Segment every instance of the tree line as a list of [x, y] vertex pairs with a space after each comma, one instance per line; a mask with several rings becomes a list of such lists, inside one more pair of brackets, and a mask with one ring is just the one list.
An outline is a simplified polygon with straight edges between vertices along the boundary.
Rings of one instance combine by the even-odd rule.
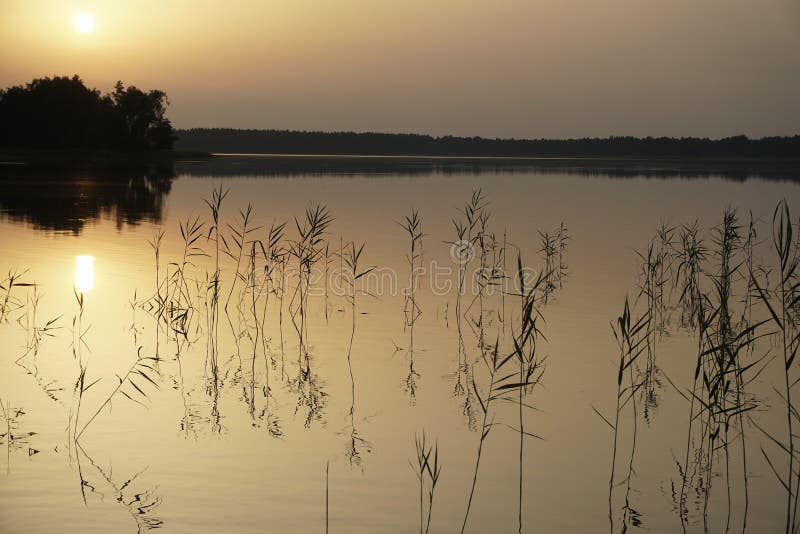
[[225, 153], [392, 155], [491, 157], [704, 157], [776, 158], [800, 157], [800, 136], [751, 139], [743, 135], [721, 139], [653, 137], [623, 137], [564, 139], [510, 139], [448, 136], [436, 137], [430, 135], [373, 133], [197, 128], [177, 131], [176, 147], [183, 150]]
[[102, 94], [99, 90], [87, 87], [78, 75], [35, 79], [29, 83], [0, 90], [0, 148], [71, 149], [133, 151], [172, 150], [175, 137], [171, 122], [165, 115], [168, 104], [166, 93], [160, 90], [144, 91], [118, 81], [111, 93]]

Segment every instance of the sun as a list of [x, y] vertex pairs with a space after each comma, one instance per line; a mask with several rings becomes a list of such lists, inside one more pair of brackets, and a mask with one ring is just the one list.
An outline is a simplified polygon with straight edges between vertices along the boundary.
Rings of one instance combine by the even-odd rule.
[[89, 15], [84, 13], [79, 13], [74, 18], [74, 26], [76, 30], [80, 33], [88, 33], [94, 30], [95, 24], [93, 17]]

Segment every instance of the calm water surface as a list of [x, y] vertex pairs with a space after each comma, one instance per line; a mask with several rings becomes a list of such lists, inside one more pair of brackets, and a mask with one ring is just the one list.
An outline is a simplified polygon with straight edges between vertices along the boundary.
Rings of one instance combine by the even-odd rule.
[[[713, 237], [727, 207], [737, 209], [743, 242], [751, 214], [757, 222], [756, 265], [775, 265], [770, 236], [773, 210], [782, 198], [798, 209], [799, 182], [755, 177], [733, 180], [710, 172], [698, 178], [549, 170], [503, 169], [392, 169], [338, 173], [270, 172], [242, 159], [239, 171], [216, 173], [207, 163], [178, 165], [174, 177], [157, 172], [73, 173], [70, 177], [6, 170], [0, 194], [0, 273], [25, 272], [18, 282], [37, 284], [12, 288], [0, 329], [0, 532], [323, 532], [326, 524], [326, 470], [329, 532], [416, 532], [421, 527], [415, 434], [437, 443], [441, 472], [434, 494], [430, 532], [460, 532], [473, 478], [489, 376], [483, 357], [509, 354], [520, 322], [520, 297], [468, 282], [459, 299], [455, 225], [476, 189], [485, 197], [484, 261], [508, 273], [515, 277], [518, 251], [529, 272], [547, 271], [540, 232], [556, 237], [563, 221], [569, 236], [552, 277], [553, 291], [538, 294], [537, 358], [545, 359], [541, 380], [524, 395], [524, 440], [522, 518], [524, 532], [601, 532], [609, 530], [609, 482], [614, 434], [595, 410], [614, 421], [619, 351], [610, 326], [628, 296], [637, 315], [646, 309], [646, 298], [639, 298], [643, 258], [661, 223], [675, 227], [664, 289], [663, 325], [653, 337], [655, 366], [646, 388], [636, 391], [636, 446], [632, 470], [629, 463], [635, 420], [629, 404], [622, 412], [612, 508], [615, 530], [682, 531], [679, 500], [687, 440], [690, 391], [697, 358], [697, 333], [682, 326], [677, 273], [680, 225], [697, 221], [709, 252], [703, 269], [716, 273]], [[715, 451], [706, 523], [712, 532], [725, 530], [731, 486], [730, 529], [741, 532], [746, 516], [740, 432], [747, 442], [747, 531], [768, 532], [784, 528], [786, 495], [760, 449], [785, 473], [786, 459], [762, 430], [785, 436], [785, 408], [775, 392], [784, 379], [775, 337], [760, 338], [746, 357], [763, 363], [744, 393], [753, 407], [741, 428], [737, 419], [730, 424], [727, 473], [723, 450]], [[491, 429], [484, 443], [466, 532], [515, 532], [519, 530], [519, 405], [497, 401], [489, 405]], [[251, 275], [251, 240], [267, 241], [269, 226], [288, 222], [277, 250], [292, 248], [307, 207], [324, 204], [333, 219], [322, 236], [300, 324], [295, 258], [271, 271], [259, 248]], [[408, 300], [410, 239], [399, 223], [417, 209], [423, 226], [413, 309]], [[215, 242], [207, 200], [219, 186], [229, 191], [220, 211], [221, 250], [218, 303], [214, 309]], [[705, 475], [691, 478], [686, 493], [686, 530], [702, 532]], [[205, 255], [188, 258], [180, 298], [173, 282], [185, 248], [179, 223], [203, 222], [196, 245]], [[338, 253], [362, 246], [358, 271], [377, 268], [358, 280], [354, 311], [339, 269], [348, 267]], [[253, 209], [237, 276], [237, 232], [248, 203]], [[481, 240], [474, 241], [465, 270], [471, 278], [481, 265]], [[734, 276], [735, 316], [740, 317], [744, 274]], [[182, 323], [174, 306], [193, 303]], [[157, 262], [150, 243], [163, 231]], [[701, 458], [689, 466], [700, 473], [709, 463]], [[76, 394], [82, 368], [84, 393]], [[637, 377], [649, 366], [636, 363]]]

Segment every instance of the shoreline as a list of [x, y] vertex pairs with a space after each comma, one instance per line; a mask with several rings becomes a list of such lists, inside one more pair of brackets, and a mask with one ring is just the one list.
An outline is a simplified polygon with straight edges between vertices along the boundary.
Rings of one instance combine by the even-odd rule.
[[573, 154], [568, 155], [558, 154], [507, 155], [425, 154], [326, 153], [236, 152], [209, 152], [197, 150], [184, 150], [141, 152], [98, 151], [92, 150], [24, 149], [8, 149], [0, 147], [0, 164], [9, 164], [59, 160], [65, 161], [174, 161], [191, 159], [234, 158], [312, 160], [331, 159], [336, 160], [385, 160], [389, 161], [406, 160], [416, 161], [503, 162], [564, 162], [575, 163], [579, 162], [616, 163], [626, 162], [635, 163], [679, 162], [744, 164], [753, 163], [777, 163], [800, 164], [800, 156], [744, 156], [632, 154], [609, 155]]
[[209, 153], [198, 151], [143, 152], [77, 151], [71, 150], [0, 150], [0, 174], [6, 178], [38, 171], [107, 171], [147, 170], [163, 174], [230, 177], [237, 176], [286, 176], [342, 174], [386, 175], [393, 174], [405, 175], [475, 173], [576, 173], [586, 175], [606, 175], [626, 177], [709, 177], [717, 175], [741, 180], [753, 177], [800, 181], [800, 158], [791, 157], [631, 156], [482, 156], [318, 154], [271, 154]]
[[176, 164], [176, 173], [207, 177], [280, 177], [334, 175], [367, 175], [372, 176], [446, 174], [528, 174], [532, 175], [573, 173], [587, 176], [700, 178], [718, 176], [738, 180], [754, 178], [800, 181], [800, 158], [710, 158], [576, 157], [530, 157], [526, 158], [449, 156], [383, 156], [268, 154], [249, 155], [217, 153], [206, 161], [187, 161]]

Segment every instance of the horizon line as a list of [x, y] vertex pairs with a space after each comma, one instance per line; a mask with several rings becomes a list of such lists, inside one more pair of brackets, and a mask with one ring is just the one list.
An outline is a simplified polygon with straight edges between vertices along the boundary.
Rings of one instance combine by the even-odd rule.
[[668, 140], [725, 141], [739, 139], [751, 141], [782, 139], [795, 139], [800, 137], [800, 132], [787, 135], [768, 135], [757, 137], [751, 137], [746, 134], [738, 134], [719, 137], [702, 137], [687, 135], [678, 137], [663, 135], [654, 136], [618, 135], [571, 137], [490, 137], [449, 134], [437, 135], [428, 133], [410, 132], [393, 132], [366, 130], [359, 131], [353, 130], [314, 130], [275, 128], [249, 128], [206, 126], [196, 126], [192, 127], [173, 127], [176, 132], [201, 130], [202, 131], [262, 132], [268, 132], [294, 134], [349, 135], [371, 135], [394, 136], [423, 137], [434, 139], [464, 139], [498, 141], [596, 141], [623, 140]]

